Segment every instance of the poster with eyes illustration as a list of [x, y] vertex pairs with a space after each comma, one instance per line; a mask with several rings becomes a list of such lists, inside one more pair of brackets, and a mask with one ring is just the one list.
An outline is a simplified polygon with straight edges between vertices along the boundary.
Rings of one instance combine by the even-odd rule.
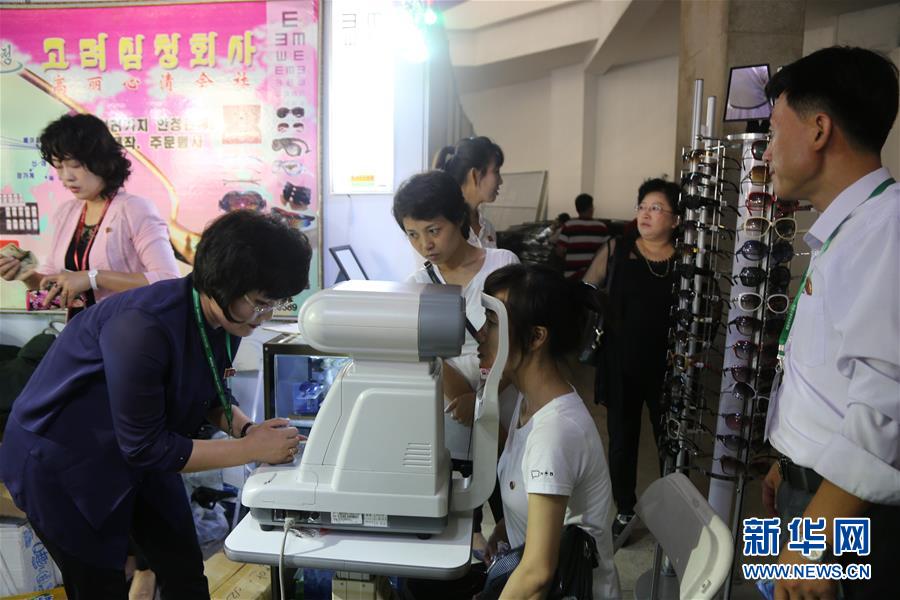
[[[313, 0], [228, 1], [152, 5], [115, 0], [91, 7], [0, 4], [0, 98], [3, 108], [0, 118], [0, 215], [24, 215], [28, 218], [0, 220], [0, 240], [15, 243], [43, 260], [50, 248], [54, 212], [71, 197], [37, 151], [37, 139], [45, 126], [65, 113], [92, 113], [103, 119], [132, 162], [132, 174], [124, 186], [127, 192], [150, 199], [167, 222], [170, 240], [184, 274], [189, 272], [204, 225], [232, 209], [260, 211], [306, 233], [314, 250], [310, 289], [296, 298], [296, 305], [321, 286], [321, 205], [319, 144], [320, 2]], [[0, 280], [0, 310], [25, 310], [24, 285]]]

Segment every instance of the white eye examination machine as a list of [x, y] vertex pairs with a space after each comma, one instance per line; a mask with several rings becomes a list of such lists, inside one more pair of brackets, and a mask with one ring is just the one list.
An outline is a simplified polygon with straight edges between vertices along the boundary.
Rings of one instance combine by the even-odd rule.
[[426, 536], [443, 532], [451, 512], [471, 510], [484, 503], [494, 488], [497, 459], [498, 388], [508, 352], [508, 328], [504, 304], [483, 294], [483, 304], [498, 315], [500, 340], [497, 356], [477, 403], [473, 435], [473, 474], [466, 479], [451, 471], [450, 456], [444, 442], [441, 359], [459, 355], [464, 339], [465, 307], [458, 286], [353, 280], [316, 293], [305, 302], [299, 314], [300, 332], [306, 343], [320, 351], [350, 355], [352, 361], [340, 371], [323, 402], [301, 457], [286, 465], [262, 465], [247, 479], [241, 500], [263, 529], [282, 528], [287, 517], [298, 526], [371, 532], [412, 533]]

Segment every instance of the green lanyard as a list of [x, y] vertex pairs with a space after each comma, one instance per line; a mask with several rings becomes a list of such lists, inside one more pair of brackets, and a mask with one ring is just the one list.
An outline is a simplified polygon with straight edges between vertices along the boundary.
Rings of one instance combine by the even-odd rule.
[[[219, 376], [215, 362], [214, 356], [203, 324], [204, 320], [201, 311], [199, 294], [196, 289], [192, 289], [194, 311], [196, 318], [196, 322], [205, 353], [208, 362], [219, 399], [225, 414], [228, 428], [227, 432], [229, 436], [233, 436], [233, 416], [231, 403], [226, 396], [222, 380]], [[229, 361], [233, 361], [233, 356], [231, 348], [230, 336], [226, 331], [226, 348]]]
[[[804, 293], [812, 265], [811, 260], [802, 278], [799, 290], [792, 301], [786, 315], [786, 319], [784, 327], [779, 338], [778, 347], [778, 363], [780, 369], [783, 365], [783, 359], [785, 355], [785, 348], [794, 320], [800, 296]], [[862, 202], [865, 202], [881, 194], [891, 185], [895, 183], [894, 178], [889, 178], [875, 188], [875, 190]], [[826, 240], [817, 254], [816, 258], [822, 255], [828, 248], [841, 227], [851, 215], [847, 215], [830, 236]]]

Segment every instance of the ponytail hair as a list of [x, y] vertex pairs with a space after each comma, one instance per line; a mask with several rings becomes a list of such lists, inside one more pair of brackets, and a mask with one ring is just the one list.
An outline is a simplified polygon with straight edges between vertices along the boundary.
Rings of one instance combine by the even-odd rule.
[[504, 154], [501, 148], [489, 138], [484, 136], [463, 138], [456, 145], [445, 146], [435, 155], [432, 167], [446, 172], [461, 186], [465, 183], [468, 173], [473, 168], [482, 175], [486, 174], [489, 166], [494, 163], [498, 169], [504, 163]]
[[511, 264], [490, 273], [484, 284], [484, 292], [495, 297], [500, 291], [507, 290], [506, 308], [510, 325], [510, 345], [519, 348], [523, 356], [529, 353], [532, 327], [544, 326], [548, 333], [547, 347], [551, 358], [560, 359], [577, 349], [581, 339], [581, 332], [584, 322], [583, 284], [566, 280], [558, 271], [539, 265]]

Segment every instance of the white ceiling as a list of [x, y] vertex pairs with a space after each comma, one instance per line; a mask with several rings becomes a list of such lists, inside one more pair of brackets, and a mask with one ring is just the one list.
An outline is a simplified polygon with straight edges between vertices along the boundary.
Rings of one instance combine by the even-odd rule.
[[[580, 64], [588, 71], [598, 75], [624, 65], [678, 54], [680, 21], [680, 0], [490, 0], [466, 0], [447, 6], [443, 14], [452, 56], [458, 56], [455, 72], [460, 91], [467, 92], [542, 78], [561, 67]], [[894, 3], [890, 0], [807, 0], [806, 28], [825, 26], [836, 15]], [[597, 19], [601, 10], [614, 13], [616, 21], [611, 31], [599, 27], [597, 36], [585, 35], [585, 23], [580, 19]], [[515, 40], [520, 52], [503, 52], [511, 45], [495, 43], [518, 29], [522, 31], [523, 40]], [[547, 23], [543, 35], [535, 36], [536, 24]], [[572, 22], [571, 30], [560, 31], [561, 23]], [[609, 11], [614, 5], [620, 7], [615, 11]], [[438, 0], [435, 6], [440, 9], [442, 3]], [[714, 0], [683, 0], [704, 2]]]

